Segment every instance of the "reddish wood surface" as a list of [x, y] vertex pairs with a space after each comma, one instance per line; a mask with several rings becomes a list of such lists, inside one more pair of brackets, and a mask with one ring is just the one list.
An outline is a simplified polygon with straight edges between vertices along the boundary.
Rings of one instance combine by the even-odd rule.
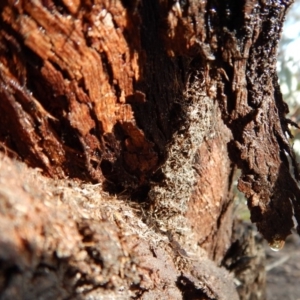
[[[105, 293], [115, 296], [122, 286], [124, 295], [144, 299], [159, 299], [163, 295], [167, 299], [230, 299], [236, 297], [231, 276], [219, 266], [234, 240], [232, 233], [232, 197], [230, 193], [234, 164], [243, 171], [238, 187], [247, 196], [252, 220], [269, 243], [281, 243], [291, 231], [293, 214], [300, 221], [299, 192], [296, 181], [299, 177], [293, 154], [286, 136], [289, 132], [286, 105], [282, 100], [275, 72], [277, 45], [285, 12], [291, 1], [272, 0], [263, 2], [248, 0], [237, 4], [232, 1], [134, 1], [78, 0], [51, 1], [30, 0], [10, 1], [0, 2], [0, 146], [6, 155], [24, 161], [28, 166], [40, 169], [48, 179], [39, 174], [36, 181], [45, 182], [39, 186], [31, 182], [36, 195], [31, 196], [26, 186], [27, 169], [19, 175], [10, 165], [16, 163], [9, 160], [2, 164], [3, 192], [1, 227], [6, 234], [0, 241], [5, 246], [1, 257], [9, 264], [0, 272], [4, 279], [12, 272], [7, 283], [0, 286], [1, 292], [10, 297], [24, 282], [28, 283], [28, 291], [39, 292], [37, 282], [30, 281], [35, 272], [53, 270], [53, 295], [84, 297], [94, 289], [96, 296]], [[121, 201], [111, 206], [113, 218], [105, 215], [97, 216], [96, 208], [84, 210], [93, 198], [90, 194], [86, 197], [86, 204], [70, 203], [74, 191], [58, 200], [53, 194], [47, 204], [47, 184], [54, 195], [60, 185], [66, 194], [68, 183], [82, 195], [86, 188], [75, 185], [82, 182], [99, 183], [99, 195], [106, 191], [103, 201], [94, 203], [100, 211], [108, 208], [113, 194]], [[60, 233], [65, 231], [72, 241], [68, 245]], [[59, 287], [61, 275], [66, 287], [64, 291]], [[124, 197], [129, 204], [128, 211], [123, 209]], [[22, 212], [19, 219], [17, 202]], [[110, 251], [116, 255], [115, 259], [109, 256]], [[133, 235], [129, 240], [126, 229]], [[29, 256], [33, 261], [25, 262]], [[147, 238], [143, 236], [149, 230]]]

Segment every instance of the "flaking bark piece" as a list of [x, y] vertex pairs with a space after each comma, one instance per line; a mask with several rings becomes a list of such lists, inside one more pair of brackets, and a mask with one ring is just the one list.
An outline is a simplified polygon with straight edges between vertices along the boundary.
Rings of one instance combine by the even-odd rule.
[[236, 155], [240, 160], [240, 166], [243, 170], [243, 174], [239, 180], [238, 187], [245, 194], [248, 199], [248, 206], [251, 212], [251, 221], [257, 224], [258, 229], [264, 236], [270, 244], [278, 243], [284, 240], [289, 235], [294, 224], [292, 219], [293, 213], [293, 207], [292, 203], [299, 195], [299, 190], [290, 170], [288, 152], [292, 153], [287, 143], [286, 138], [282, 132], [281, 122], [280, 118], [277, 114], [278, 109], [273, 101], [265, 100], [261, 107], [261, 111], [251, 121], [245, 125], [242, 135], [243, 141], [243, 145], [236, 141], [234, 143]]
[[[224, 121], [232, 131], [233, 139], [229, 144], [229, 153], [232, 160], [243, 171], [238, 183], [238, 188], [246, 195], [251, 215], [251, 221], [256, 224], [258, 229], [273, 248], [279, 249], [294, 226], [293, 219], [294, 214], [299, 224], [300, 218], [299, 201], [300, 193], [297, 183], [300, 177], [293, 151], [288, 139], [291, 135], [288, 125], [292, 123], [285, 117], [289, 110], [282, 98], [276, 73], [276, 53], [285, 13], [292, 1], [268, 1], [263, 4], [256, 1], [245, 1], [243, 8], [237, 13], [233, 7], [226, 11], [222, 4], [216, 7], [217, 14], [209, 13], [212, 20], [224, 24], [222, 32], [218, 32], [219, 45], [223, 45], [218, 49], [224, 63], [222, 67], [216, 66], [218, 76], [228, 79], [218, 86], [218, 99], [223, 115]], [[211, 38], [217, 38], [212, 33]], [[211, 24], [213, 28], [217, 25]], [[213, 62], [210, 67], [214, 67]]]

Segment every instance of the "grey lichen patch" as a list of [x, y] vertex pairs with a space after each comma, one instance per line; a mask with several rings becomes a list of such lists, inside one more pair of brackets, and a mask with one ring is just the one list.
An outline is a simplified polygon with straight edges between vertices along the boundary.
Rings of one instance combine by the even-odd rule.
[[208, 137], [212, 133], [213, 121], [215, 113], [215, 105], [210, 93], [214, 90], [215, 84], [208, 76], [208, 68], [205, 66], [192, 71], [188, 78], [185, 91], [182, 98], [177, 101], [180, 104], [185, 116], [181, 126], [175, 135], [169, 149], [169, 156], [162, 168], [165, 178], [163, 184], [153, 186], [149, 194], [150, 200], [154, 203], [153, 207], [152, 216], [156, 221], [156, 225], [162, 232], [171, 232], [172, 236], [179, 240], [182, 246], [194, 252], [196, 244], [193, 240], [192, 232], [189, 227], [185, 215], [188, 207], [188, 203], [192, 194], [196, 180], [196, 175], [193, 166], [196, 153], [204, 138]]

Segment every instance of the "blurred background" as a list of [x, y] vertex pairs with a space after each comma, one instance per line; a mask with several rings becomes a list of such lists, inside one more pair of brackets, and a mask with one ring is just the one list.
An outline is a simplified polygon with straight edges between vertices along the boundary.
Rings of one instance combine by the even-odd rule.
[[[300, 125], [300, 0], [295, 0], [295, 2], [290, 9], [287, 15], [283, 31], [279, 49], [277, 67], [280, 84], [284, 99], [288, 103], [290, 110], [289, 118]], [[300, 129], [292, 128], [294, 138], [293, 142], [298, 161], [300, 163]]]
[[[300, 126], [300, 0], [295, 0], [287, 15], [283, 31], [279, 49], [277, 67], [278, 75], [284, 100], [288, 103], [290, 111], [288, 117]], [[267, 263], [266, 267], [267, 275], [267, 300], [277, 300], [281, 299], [292, 300], [300, 300], [300, 240], [299, 235], [295, 232], [287, 239], [285, 247], [280, 252], [273, 252], [266, 244], [266, 253]], [[297, 157], [298, 164], [300, 162], [300, 130], [296, 128], [290, 128], [295, 138], [291, 140]]]

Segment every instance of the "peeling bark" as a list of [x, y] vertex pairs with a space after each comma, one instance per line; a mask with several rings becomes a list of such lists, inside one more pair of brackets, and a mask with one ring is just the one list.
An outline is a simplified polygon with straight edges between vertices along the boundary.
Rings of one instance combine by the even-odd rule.
[[248, 199], [248, 205], [251, 212], [251, 221], [257, 224], [258, 229], [274, 248], [280, 248], [294, 226], [292, 218], [294, 214], [299, 223], [299, 189], [297, 185], [299, 178], [299, 173], [294, 154], [288, 139], [291, 135], [288, 124], [296, 125], [286, 118], [288, 109], [282, 98], [278, 84], [276, 72], [276, 53], [282, 25], [285, 13], [292, 1], [269, 1], [265, 3], [261, 3], [254, 1], [247, 1], [234, 30], [230, 26], [229, 20], [217, 20], [228, 28], [222, 32], [218, 38], [222, 57], [222, 69], [229, 80], [218, 86], [219, 102], [222, 108], [223, 118], [233, 134], [233, 139], [229, 146], [229, 151], [231, 158], [243, 171], [238, 186]]

